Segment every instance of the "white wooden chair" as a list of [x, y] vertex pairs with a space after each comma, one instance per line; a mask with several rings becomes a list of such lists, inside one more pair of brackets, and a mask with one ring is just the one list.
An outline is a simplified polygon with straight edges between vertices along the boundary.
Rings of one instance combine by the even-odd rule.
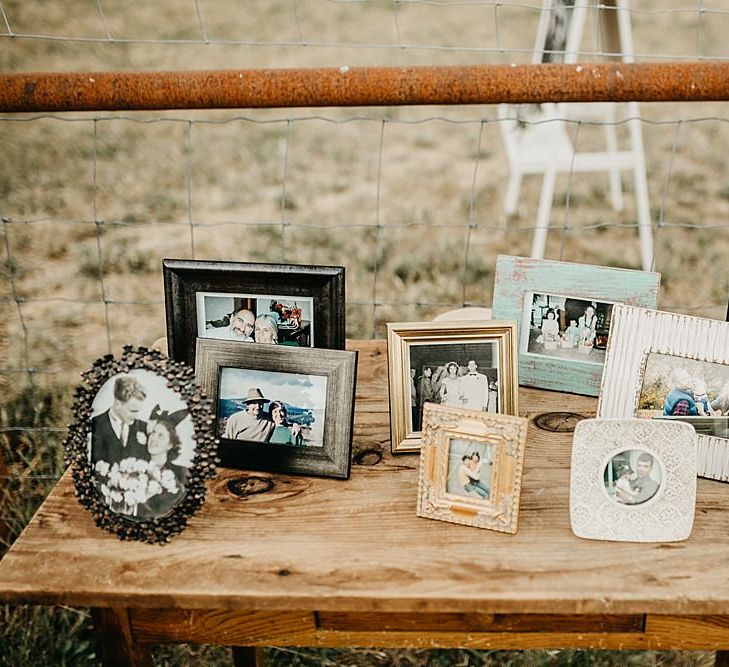
[[[653, 263], [653, 242], [640, 113], [638, 103], [622, 105], [629, 131], [629, 147], [619, 151], [616, 127], [618, 105], [611, 103], [588, 104], [543, 104], [538, 107], [499, 106], [500, 127], [509, 163], [510, 175], [504, 200], [504, 212], [510, 216], [517, 211], [521, 185], [524, 175], [541, 174], [543, 178], [531, 251], [531, 257], [540, 258], [544, 255], [557, 173], [606, 172], [609, 177], [610, 199], [614, 210], [623, 211], [621, 172], [630, 171], [633, 175], [642, 265], [648, 271]], [[622, 62], [633, 61], [632, 36], [627, 0], [613, 0], [614, 9], [604, 15], [615, 22], [614, 27], [606, 26], [607, 41], [612, 41], [615, 51], [623, 54]], [[568, 132], [570, 119], [595, 120], [604, 124], [606, 147], [604, 151], [576, 151]], [[576, 63], [589, 0], [575, 0], [564, 49], [564, 63]], [[555, 0], [544, 0], [536, 41], [534, 61], [538, 63], [542, 61]]]

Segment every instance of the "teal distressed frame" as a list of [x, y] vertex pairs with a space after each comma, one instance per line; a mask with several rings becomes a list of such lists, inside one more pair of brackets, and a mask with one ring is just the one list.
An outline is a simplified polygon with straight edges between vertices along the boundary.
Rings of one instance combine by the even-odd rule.
[[493, 304], [493, 318], [501, 320], [513, 320], [517, 321], [519, 361], [519, 385], [529, 386], [592, 396], [599, 396], [603, 368], [603, 364], [562, 359], [523, 352], [523, 319], [525, 294], [533, 292], [558, 295], [593, 301], [620, 303], [652, 309], [657, 308], [661, 275], [657, 273], [548, 260], [501, 255], [497, 259]]

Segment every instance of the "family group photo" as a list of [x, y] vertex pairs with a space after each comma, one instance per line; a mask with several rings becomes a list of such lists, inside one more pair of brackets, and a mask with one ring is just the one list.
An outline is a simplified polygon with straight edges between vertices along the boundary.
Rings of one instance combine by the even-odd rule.
[[499, 380], [498, 355], [495, 341], [456, 344], [411, 344], [409, 361], [410, 387], [409, 391], [411, 412], [410, 416], [411, 430], [416, 432], [422, 429], [423, 406], [427, 403], [436, 403], [494, 413], [499, 412]]
[[323, 443], [327, 382], [326, 376], [232, 368], [222, 368], [220, 375], [220, 385], [218, 405], [218, 435], [229, 440], [297, 446], [322, 447]]
[[133, 370], [126, 374], [116, 375], [105, 382], [94, 399], [92, 406], [92, 423], [89, 446], [89, 459], [93, 469], [95, 486], [110, 509], [131, 519], [146, 520], [163, 516], [176, 506], [184, 496], [186, 484], [195, 449], [192, 420], [185, 402], [172, 390], [166, 386], [167, 379], [147, 370]]
[[491, 499], [491, 481], [493, 466], [493, 457], [497, 447], [492, 444], [482, 443], [462, 438], [452, 438], [449, 443], [448, 466], [446, 486], [446, 493], [466, 498], [487, 501]]
[[729, 436], [729, 365], [696, 360], [658, 353], [649, 353], [646, 359], [641, 390], [638, 402], [637, 416], [644, 418], [673, 418], [691, 422], [699, 433], [725, 438]]
[[197, 292], [197, 332], [199, 337], [214, 339], [308, 347], [313, 346], [313, 299], [305, 297], [233, 294]]
[[523, 322], [524, 338], [522, 342], [522, 351], [540, 355], [600, 364], [604, 363], [612, 313], [612, 304], [551, 294], [533, 293], [525, 295]]
[[658, 491], [662, 482], [662, 476], [660, 467], [653, 455], [645, 450], [626, 450], [612, 457], [606, 466], [604, 473], [604, 482], [607, 492], [614, 501], [622, 505], [639, 505], [651, 499]]

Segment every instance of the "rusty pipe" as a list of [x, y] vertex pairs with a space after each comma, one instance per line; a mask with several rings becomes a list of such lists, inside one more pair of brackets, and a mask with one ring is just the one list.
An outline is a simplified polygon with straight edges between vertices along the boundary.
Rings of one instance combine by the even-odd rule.
[[219, 71], [54, 73], [17, 73], [0, 75], [0, 112], [35, 112], [253, 108], [485, 104], [512, 103], [632, 101], [659, 102], [729, 100], [729, 62], [692, 62], [692, 63], [488, 65], [479, 66], [276, 69]]

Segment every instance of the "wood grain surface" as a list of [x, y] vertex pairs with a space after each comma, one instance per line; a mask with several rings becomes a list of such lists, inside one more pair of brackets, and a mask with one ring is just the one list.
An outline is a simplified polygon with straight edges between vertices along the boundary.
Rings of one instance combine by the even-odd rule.
[[[521, 390], [522, 414], [530, 417], [518, 534], [508, 535], [419, 518], [415, 515], [418, 455], [392, 457], [389, 453], [385, 342], [351, 343], [360, 353], [354, 439], [356, 464], [349, 481], [251, 473], [223, 469], [209, 485], [209, 499], [184, 532], [166, 547], [124, 542], [98, 529], [76, 500], [69, 474], [64, 476], [0, 564], [0, 599], [82, 606], [246, 611], [381, 613], [539, 614], [612, 614], [729, 615], [729, 485], [699, 479], [696, 520], [690, 540], [676, 544], [631, 544], [581, 540], [571, 533], [568, 510], [570, 427], [578, 415], [594, 414], [595, 399], [536, 390]], [[357, 631], [318, 629], [319, 642], [357, 641]], [[240, 497], [231, 488], [265, 489], [269, 484], [228, 484], [246, 476], [271, 479], [270, 490]], [[715, 637], [728, 638], [724, 620], [709, 626]], [[665, 634], [667, 647], [673, 635], [678, 643], [675, 629]], [[546, 412], [563, 412], [563, 416], [542, 418]], [[456, 645], [442, 633], [443, 646]], [[362, 641], [372, 642], [372, 633], [364, 632]], [[585, 642], [599, 641], [599, 633]]]

